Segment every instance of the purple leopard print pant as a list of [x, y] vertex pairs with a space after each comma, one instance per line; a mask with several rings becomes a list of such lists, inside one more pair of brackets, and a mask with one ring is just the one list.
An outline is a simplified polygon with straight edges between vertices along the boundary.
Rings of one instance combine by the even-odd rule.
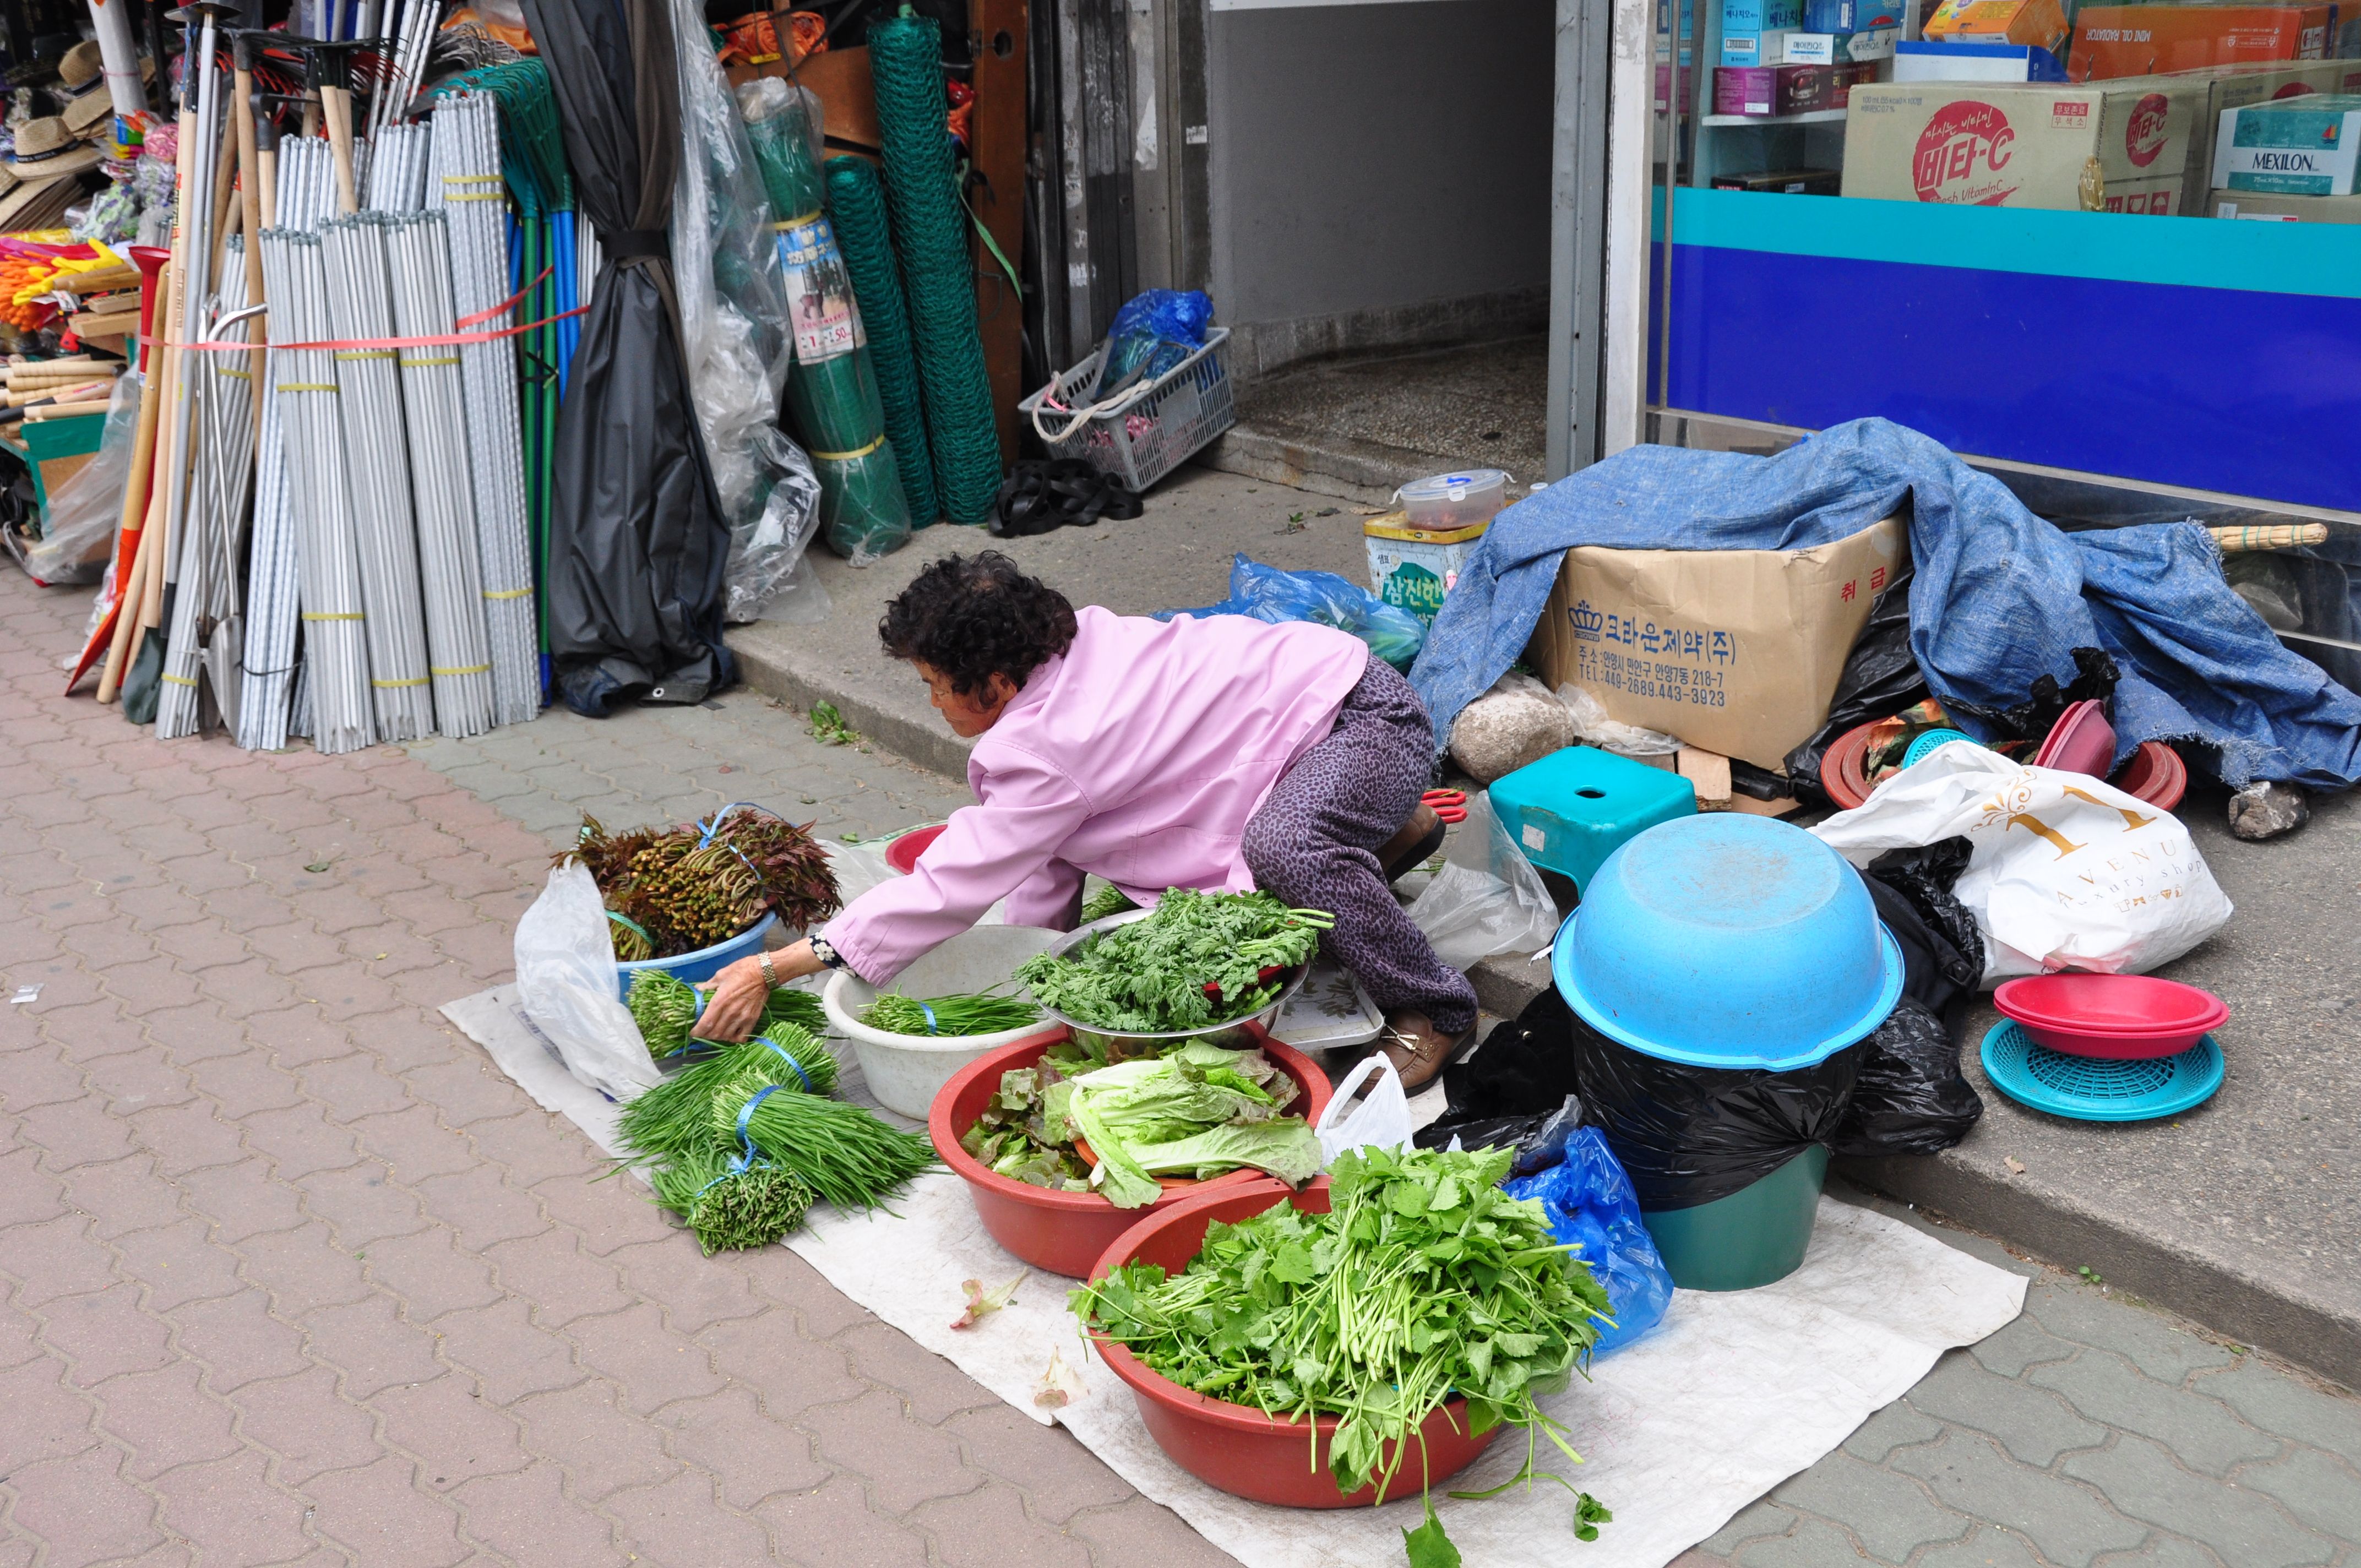
[[1431, 723], [1412, 687], [1393, 668], [1373, 655], [1361, 680], [1345, 700], [1331, 734], [1306, 752], [1279, 781], [1243, 834], [1243, 855], [1259, 887], [1296, 905], [1330, 911], [1336, 918], [1323, 948], [1356, 976], [1381, 1008], [1422, 1011], [1441, 1029], [1456, 1033], [1476, 1023], [1477, 1002], [1466, 977], [1444, 965], [1390, 892], [1375, 852], [1409, 817], [1428, 783], [1433, 759]]

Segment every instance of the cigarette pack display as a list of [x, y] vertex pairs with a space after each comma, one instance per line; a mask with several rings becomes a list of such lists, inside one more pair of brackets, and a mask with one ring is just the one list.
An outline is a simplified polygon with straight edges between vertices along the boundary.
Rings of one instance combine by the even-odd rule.
[[2207, 91], [2202, 81], [2147, 79], [2079, 86], [1894, 82], [1856, 86], [1850, 94], [1841, 192], [1847, 196], [1978, 205], [2171, 214], [2183, 211], [2196, 117]]
[[2077, 82], [2182, 71], [2254, 61], [2326, 60], [2339, 9], [2335, 5], [2086, 5], [2078, 11], [2069, 71]]
[[1802, 22], [1802, 0], [1721, 0], [1721, 38], [1720, 64], [1752, 67], [1763, 64], [1768, 60], [1766, 35], [1800, 28]]
[[1943, 0], [1925, 24], [1924, 34], [1928, 40], [2025, 44], [2056, 51], [2067, 42], [2070, 26], [2059, 0]]
[[2361, 159], [2361, 95], [2312, 93], [2227, 110], [2219, 120], [2213, 170], [2213, 185], [2227, 190], [2296, 196], [2355, 195]]
[[1797, 169], [1757, 173], [1715, 175], [1709, 182], [1712, 189], [1752, 192], [1769, 193], [1836, 195], [1840, 192], [1841, 173], [1835, 170]]
[[1767, 67], [1719, 67], [1716, 69], [1714, 110], [1718, 114], [1756, 116], [1796, 115], [1839, 106], [1839, 68], [1827, 66], [1786, 65]]

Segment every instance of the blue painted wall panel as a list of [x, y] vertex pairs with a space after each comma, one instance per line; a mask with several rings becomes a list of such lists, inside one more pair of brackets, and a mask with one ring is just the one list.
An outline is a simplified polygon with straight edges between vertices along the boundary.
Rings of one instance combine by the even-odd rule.
[[1873, 413], [1918, 429], [1960, 452], [2308, 505], [2361, 511], [2361, 300], [2139, 283], [1675, 244], [1672, 406], [1813, 429]]

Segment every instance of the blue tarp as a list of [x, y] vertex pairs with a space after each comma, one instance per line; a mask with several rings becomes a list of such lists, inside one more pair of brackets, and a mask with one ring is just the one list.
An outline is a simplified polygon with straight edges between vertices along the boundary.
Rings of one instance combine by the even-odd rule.
[[1911, 647], [1930, 688], [1942, 698], [1992, 708], [2021, 704], [2042, 674], [2070, 684], [2076, 646], [2104, 648], [2122, 672], [2114, 704], [2121, 759], [2144, 740], [2196, 741], [2215, 750], [2224, 782], [2290, 781], [2321, 790], [2345, 789], [2361, 778], [2361, 699], [2282, 645], [2263, 619], [2227, 586], [2212, 536], [2191, 521], [2067, 533], [2032, 514], [1999, 481], [1972, 470], [1931, 438], [1881, 419], [1834, 426], [1770, 458], [1648, 445], [1627, 449], [1500, 513], [1447, 596], [1411, 678], [1431, 712], [1439, 752], [1458, 712], [1521, 658], [1568, 547], [1788, 550], [1835, 543], [1907, 506], [1916, 576], [1911, 591]]

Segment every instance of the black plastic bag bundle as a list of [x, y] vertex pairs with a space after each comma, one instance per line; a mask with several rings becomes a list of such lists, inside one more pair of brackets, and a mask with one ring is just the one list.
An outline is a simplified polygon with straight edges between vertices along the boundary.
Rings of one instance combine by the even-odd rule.
[[1864, 1045], [1849, 1106], [1830, 1146], [1836, 1155], [1859, 1157], [1932, 1154], [1958, 1144], [1982, 1116], [1982, 1100], [1959, 1070], [1959, 1048], [1941, 1017], [1907, 995]]
[[1506, 1146], [1513, 1151], [1511, 1176], [1530, 1175], [1565, 1161], [1569, 1139], [1585, 1123], [1585, 1112], [1578, 1096], [1569, 1092], [1556, 1108], [1538, 1114], [1455, 1118], [1449, 1113], [1412, 1135], [1415, 1147], [1447, 1150], [1455, 1142], [1462, 1150]]
[[1904, 994], [1939, 1016], [1958, 996], [1971, 992], [1980, 986], [1983, 962], [1982, 940], [1973, 916], [1956, 896], [1952, 887], [1970, 859], [1973, 847], [1965, 837], [1954, 837], [1926, 847], [1892, 850], [1872, 861], [1864, 877], [1879, 916], [1902, 949], [1905, 971]]
[[1785, 756], [1786, 774], [1795, 789], [1825, 792], [1820, 782], [1821, 761], [1835, 740], [1857, 726], [1901, 712], [1931, 695], [1910, 647], [1910, 590], [1914, 569], [1906, 562], [1877, 596], [1869, 619], [1849, 653], [1827, 718], [1817, 732]]

